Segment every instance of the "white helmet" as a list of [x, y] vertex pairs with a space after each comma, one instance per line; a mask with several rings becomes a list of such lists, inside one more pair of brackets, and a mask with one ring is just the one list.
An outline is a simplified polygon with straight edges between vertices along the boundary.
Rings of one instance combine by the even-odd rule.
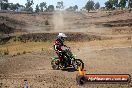
[[63, 33], [59, 33], [58, 37], [68, 37]]

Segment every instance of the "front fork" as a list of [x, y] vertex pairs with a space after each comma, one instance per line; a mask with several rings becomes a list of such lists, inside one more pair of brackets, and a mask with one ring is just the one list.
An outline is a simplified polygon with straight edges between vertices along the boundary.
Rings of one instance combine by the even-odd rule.
[[71, 65], [73, 66], [75, 62], [75, 59], [71, 59]]
[[54, 62], [56, 65], [59, 64], [60, 61], [58, 61], [60, 60], [55, 57], [52, 57], [51, 59], [53, 64]]

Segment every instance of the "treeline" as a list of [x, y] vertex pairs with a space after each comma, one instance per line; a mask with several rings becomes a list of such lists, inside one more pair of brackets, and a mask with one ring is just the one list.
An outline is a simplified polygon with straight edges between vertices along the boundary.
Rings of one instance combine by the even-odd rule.
[[9, 3], [8, 0], [0, 0], [0, 10], [7, 10], [18, 11], [19, 10], [24, 11], [28, 11], [28, 10], [32, 11], [33, 9], [32, 10], [31, 6], [33, 3], [33, 1], [27, 0], [27, 4], [26, 2], [25, 6], [23, 5], [18, 4], [20, 3], [13, 4], [15, 3]]
[[[58, 10], [64, 9], [64, 5], [63, 1], [58, 2], [55, 4], [57, 4], [56, 6], [52, 5], [47, 5], [47, 3], [46, 2], [42, 2], [36, 5], [36, 6], [35, 10], [33, 11], [33, 7], [34, 3], [33, 0], [26, 0], [28, 1], [24, 4], [26, 5], [20, 5], [19, 3], [13, 4], [15, 3], [9, 3], [8, 0], [0, 0], [0, 10], [8, 10], [19, 11], [23, 11], [34, 12], [34, 11], [36, 12], [41, 12], [50, 11], [54, 11], [56, 7], [57, 11]], [[109, 0], [104, 3], [105, 5], [105, 7], [103, 7], [104, 9], [109, 10], [113, 10], [118, 8], [119, 9], [128, 8], [132, 8], [132, 0]], [[89, 0], [86, 4], [81, 10], [83, 10], [83, 9], [88, 11], [89, 12], [91, 10], [96, 10], [101, 8], [100, 5], [100, 3], [99, 2], [95, 3], [94, 0]], [[64, 10], [71, 11], [77, 11], [79, 7], [76, 5], [72, 6], [70, 6]]]
[[[109, 0], [104, 3], [105, 5], [104, 9], [111, 10], [113, 10], [119, 8], [117, 9], [122, 9], [123, 11], [123, 8], [130, 8], [131, 10], [132, 6], [132, 0]], [[84, 8], [84, 9], [88, 10], [88, 12], [91, 10], [99, 9], [100, 7], [100, 6], [99, 2], [95, 3], [94, 2], [93, 0], [89, 0], [86, 4]]]
[[50, 11], [51, 12], [55, 10], [55, 8], [59, 10], [62, 9], [64, 9], [64, 5], [63, 1], [59, 1], [61, 2], [57, 2], [56, 8], [54, 5], [49, 5], [48, 7], [46, 2], [42, 2], [42, 3], [36, 5], [35, 12], [39, 12]]
[[127, 7], [128, 8], [132, 8], [132, 0], [107, 0], [109, 1], [105, 2], [105, 7], [108, 9], [112, 9], [121, 8], [122, 9]]
[[[19, 3], [13, 4], [15, 3], [9, 3], [8, 0], [0, 0], [0, 10], [6, 10], [21, 11], [34, 12], [33, 10], [33, 6], [34, 4], [33, 0], [26, 0], [28, 1], [24, 4], [26, 5], [20, 5]], [[63, 2], [64, 1], [59, 1], [61, 2], [57, 2], [56, 8], [54, 5], [47, 5], [47, 3], [45, 2], [41, 2], [41, 3], [36, 5], [35, 12], [40, 12], [49, 11], [53, 11], [56, 9], [54, 8], [59, 9], [64, 9]]]

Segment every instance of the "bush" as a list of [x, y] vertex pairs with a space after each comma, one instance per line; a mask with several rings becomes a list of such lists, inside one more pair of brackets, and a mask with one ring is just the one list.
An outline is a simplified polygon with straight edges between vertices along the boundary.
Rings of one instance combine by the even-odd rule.
[[16, 38], [14, 38], [13, 41], [16, 42]]
[[11, 56], [13, 57], [18, 56], [14, 54], [14, 55]]
[[2, 50], [0, 50], [0, 57], [2, 54]]
[[26, 51], [23, 51], [23, 54], [26, 54]]
[[19, 51], [17, 54], [18, 55], [20, 55]]
[[43, 47], [42, 50], [43, 51], [44, 51]]
[[45, 22], [45, 25], [49, 25], [49, 21], [47, 19]]
[[9, 51], [7, 49], [5, 52], [4, 50], [4, 55], [9, 55]]

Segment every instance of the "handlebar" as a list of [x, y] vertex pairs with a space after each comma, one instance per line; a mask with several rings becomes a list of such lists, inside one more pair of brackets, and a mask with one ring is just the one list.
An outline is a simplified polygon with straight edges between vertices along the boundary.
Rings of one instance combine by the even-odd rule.
[[66, 46], [64, 46], [68, 49], [70, 49], [70, 47]]
[[71, 51], [70, 47], [66, 46], [63, 46], [67, 48], [63, 49], [63, 51], [58, 51], [60, 52], [64, 52]]

